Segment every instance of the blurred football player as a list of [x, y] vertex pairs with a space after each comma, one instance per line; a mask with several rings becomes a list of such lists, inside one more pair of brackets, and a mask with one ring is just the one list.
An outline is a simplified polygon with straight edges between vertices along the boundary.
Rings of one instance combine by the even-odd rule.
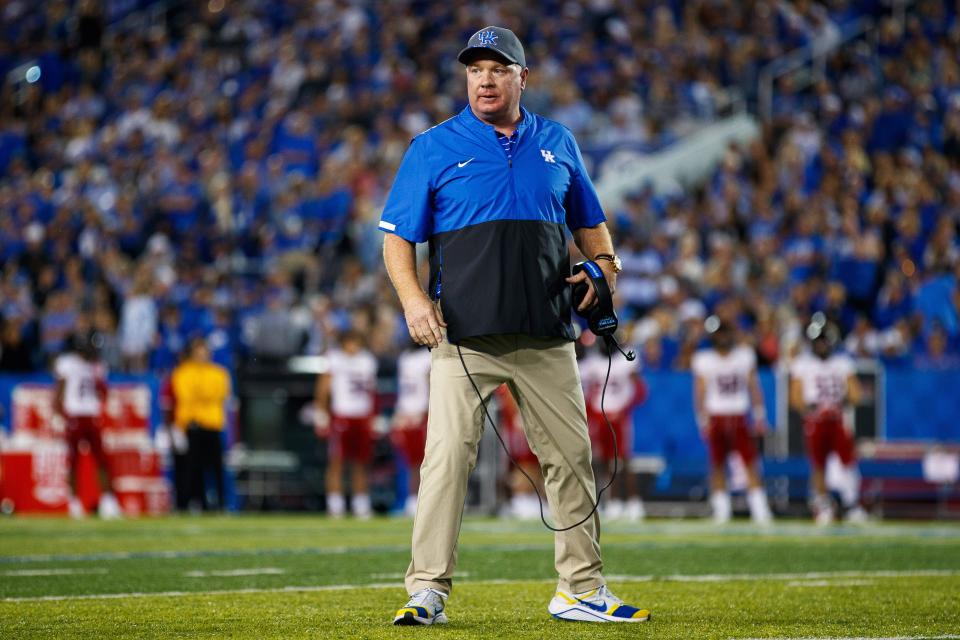
[[423, 462], [426, 438], [428, 404], [429, 400], [429, 381], [431, 360], [430, 351], [411, 342], [411, 346], [399, 356], [397, 365], [398, 387], [398, 397], [392, 425], [391, 438], [394, 446], [406, 463], [409, 476], [407, 497], [405, 501], [404, 511], [407, 516], [415, 516], [420, 476], [420, 467]]
[[342, 335], [340, 347], [328, 353], [329, 371], [317, 378], [315, 401], [316, 413], [315, 431], [319, 437], [327, 439], [328, 461], [326, 473], [326, 496], [328, 513], [335, 517], [343, 517], [346, 508], [343, 490], [344, 462], [348, 465], [351, 475], [351, 508], [354, 516], [367, 519], [372, 513], [369, 491], [369, 473], [374, 451], [375, 392], [378, 365], [376, 359], [364, 346], [363, 335], [351, 329]]
[[853, 360], [847, 355], [835, 351], [840, 339], [839, 329], [819, 312], [805, 330], [812, 351], [798, 356], [791, 365], [790, 405], [803, 416], [803, 421], [807, 453], [812, 467], [813, 509], [817, 524], [828, 524], [834, 520], [834, 507], [828, 493], [825, 476], [825, 466], [830, 452], [839, 456], [844, 471], [838, 488], [848, 521], [859, 522], [866, 520], [866, 514], [860, 505], [860, 479], [852, 436], [844, 425], [843, 412], [845, 407], [859, 404], [860, 390], [856, 377]]
[[[708, 449], [710, 464], [710, 502], [715, 523], [724, 523], [730, 520], [732, 511], [730, 496], [727, 486], [726, 467], [729, 456], [733, 453], [739, 454], [746, 470], [748, 486], [747, 500], [752, 520], [760, 524], [769, 523], [772, 518], [758, 466], [758, 456], [754, 437], [765, 433], [767, 428], [766, 412], [758, 380], [755, 352], [746, 345], [738, 344], [735, 330], [729, 323], [722, 321], [716, 316], [710, 316], [704, 324], [713, 346], [695, 352], [691, 363], [694, 377], [694, 409], [700, 431]], [[752, 422], [748, 419], [752, 409]]]
[[[637, 490], [636, 477], [629, 469], [633, 445], [633, 409], [645, 399], [646, 388], [639, 374], [639, 362], [617, 357], [609, 362], [606, 342], [597, 340], [595, 349], [586, 355], [580, 363], [581, 381], [584, 387], [588, 422], [594, 461], [599, 479], [612, 473], [614, 465], [614, 457], [618, 459], [618, 473], [604, 512], [607, 518], [614, 519], [623, 518], [634, 522], [645, 517], [645, 508]], [[604, 417], [601, 405], [609, 419], [613, 434]], [[611, 367], [605, 393], [604, 384], [607, 379], [608, 363]]]
[[67, 350], [53, 361], [53, 372], [55, 379], [54, 412], [65, 420], [68, 451], [68, 468], [71, 490], [68, 508], [71, 517], [82, 518], [85, 514], [85, 508], [77, 496], [77, 466], [81, 449], [89, 450], [97, 465], [101, 491], [98, 512], [102, 518], [112, 519], [121, 517], [120, 507], [112, 491], [112, 477], [109, 461], [103, 447], [100, 430], [100, 417], [104, 408], [107, 394], [107, 367], [99, 358], [97, 346], [98, 334], [90, 332], [73, 335]]

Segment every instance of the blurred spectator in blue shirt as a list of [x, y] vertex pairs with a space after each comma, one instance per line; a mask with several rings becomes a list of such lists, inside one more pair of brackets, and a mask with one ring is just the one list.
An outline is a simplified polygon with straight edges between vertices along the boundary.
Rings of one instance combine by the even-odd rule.
[[943, 327], [935, 323], [925, 338], [922, 352], [917, 353], [913, 365], [920, 369], [955, 369], [960, 368], [960, 353], [950, 347], [950, 339]]
[[140, 269], [136, 273], [125, 298], [122, 309], [120, 323], [120, 345], [126, 368], [130, 371], [139, 373], [147, 370], [148, 357], [157, 335], [157, 310], [155, 301], [151, 294], [152, 284], [152, 275], [148, 270]]

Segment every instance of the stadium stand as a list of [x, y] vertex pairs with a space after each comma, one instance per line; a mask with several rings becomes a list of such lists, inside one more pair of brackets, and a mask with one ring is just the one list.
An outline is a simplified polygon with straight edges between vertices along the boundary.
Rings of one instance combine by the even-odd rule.
[[[759, 139], [749, 145], [731, 147], [704, 186], [663, 194], [640, 182], [609, 216], [625, 266], [618, 293], [628, 340], [639, 347], [649, 372], [685, 371], [702, 335], [702, 319], [713, 312], [738, 325], [755, 346], [762, 365], [775, 366], [795, 351], [810, 315], [821, 310], [841, 326], [849, 351], [898, 367], [950, 372], [960, 368], [960, 23], [956, 4], [944, 0], [795, 2], [704, 0], [499, 3], [493, 14], [471, 2], [392, 2], [388, 13], [376, 2], [142, 1], [14, 2], [0, 11], [0, 373], [44, 371], [74, 328], [97, 330], [112, 371], [161, 374], [170, 370], [190, 337], [207, 334], [215, 361], [234, 371], [247, 364], [324, 353], [336, 333], [351, 327], [368, 335], [373, 353], [390, 360], [406, 345], [406, 328], [380, 262], [379, 212], [409, 138], [464, 106], [455, 50], [482, 23], [509, 23], [527, 45], [532, 74], [524, 105], [573, 129], [589, 157], [621, 147], [653, 153], [730, 112], [758, 109], [760, 77], [767, 66], [797, 49], [822, 52], [823, 67], [803, 84], [790, 74], [778, 76]], [[874, 25], [871, 38], [846, 38], [864, 19]]]
[[[469, 3], [398, 3], [387, 17], [371, 3], [248, 3], [222, 3], [6, 3], [2, 18], [0, 127], [0, 252], [3, 262], [3, 370], [43, 369], [72, 325], [97, 326], [108, 338], [113, 369], [166, 370], [187, 336], [201, 332], [216, 335], [216, 358], [229, 366], [256, 354], [288, 355], [307, 346], [319, 353], [329, 336], [312, 335], [311, 316], [330, 332], [368, 315], [377, 352], [392, 355], [402, 342], [403, 326], [380, 269], [375, 219], [408, 138], [454, 112], [462, 99], [453, 51], [481, 18]], [[721, 2], [503, 3], [496, 18], [520, 27], [535, 71], [525, 104], [567, 124], [591, 149], [617, 140], [660, 147], [720, 113], [735, 97], [755, 102], [759, 69], [797, 47], [826, 47], [859, 17], [877, 16], [880, 26], [876, 49], [845, 48], [829, 58], [823, 77], [801, 92], [781, 78], [763, 138], [749, 148], [732, 148], [707, 185], [689, 193], [659, 196], [639, 185], [614, 219], [628, 267], [621, 281], [621, 301], [635, 324], [634, 340], [648, 345], [650, 368], [685, 368], [698, 318], [726, 300], [769, 364], [782, 355], [776, 336], [791, 336], [812, 310], [826, 310], [841, 323], [854, 351], [934, 368], [957, 363], [959, 343], [956, 222], [960, 205], [960, 76], [956, 9], [947, 2], [917, 2], [901, 25], [880, 2], [813, 3]]]

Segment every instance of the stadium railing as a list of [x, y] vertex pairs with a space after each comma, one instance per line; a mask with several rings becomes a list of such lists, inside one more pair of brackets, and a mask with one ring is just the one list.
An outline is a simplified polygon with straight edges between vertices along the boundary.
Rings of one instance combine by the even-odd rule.
[[[879, 20], [867, 16], [841, 27], [838, 36], [832, 39], [816, 41], [806, 46], [787, 53], [771, 61], [759, 71], [757, 82], [757, 114], [763, 122], [769, 121], [773, 116], [773, 107], [776, 82], [789, 74], [796, 90], [806, 89], [824, 76], [828, 57], [840, 50], [854, 45], [859, 42], [866, 42], [874, 54], [876, 50], [876, 42], [880, 27]], [[915, 0], [889, 0], [890, 14], [902, 28], [906, 20], [907, 10], [915, 4]]]

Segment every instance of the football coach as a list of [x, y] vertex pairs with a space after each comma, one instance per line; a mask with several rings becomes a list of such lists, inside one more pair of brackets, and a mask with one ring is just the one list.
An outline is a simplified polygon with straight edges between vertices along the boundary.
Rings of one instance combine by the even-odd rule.
[[[573, 343], [576, 336], [571, 319], [571, 285], [586, 278], [586, 272], [572, 277], [565, 232], [568, 228], [581, 253], [600, 264], [612, 292], [619, 266], [596, 192], [587, 174], [576, 141], [568, 129], [519, 106], [528, 75], [523, 47], [513, 31], [492, 25], [475, 33], [457, 58], [465, 66], [468, 106], [459, 114], [414, 137], [403, 159], [380, 220], [386, 268], [401, 302], [412, 339], [432, 349], [428, 431], [406, 585], [411, 600], [395, 614], [394, 624], [423, 625], [446, 622], [445, 602], [451, 590], [469, 474], [475, 465], [485, 412], [480, 402], [505, 382], [521, 410], [525, 434], [542, 467], [549, 504], [559, 529], [586, 519], [583, 524], [555, 534], [555, 564], [560, 583], [547, 609], [554, 617], [570, 620], [630, 622], [649, 620], [649, 612], [623, 603], [605, 587], [599, 543], [599, 517], [592, 511], [596, 497], [584, 403]], [[430, 271], [428, 292], [422, 290], [416, 270], [415, 246], [429, 241]], [[580, 306], [584, 310], [596, 303], [592, 287]]]

